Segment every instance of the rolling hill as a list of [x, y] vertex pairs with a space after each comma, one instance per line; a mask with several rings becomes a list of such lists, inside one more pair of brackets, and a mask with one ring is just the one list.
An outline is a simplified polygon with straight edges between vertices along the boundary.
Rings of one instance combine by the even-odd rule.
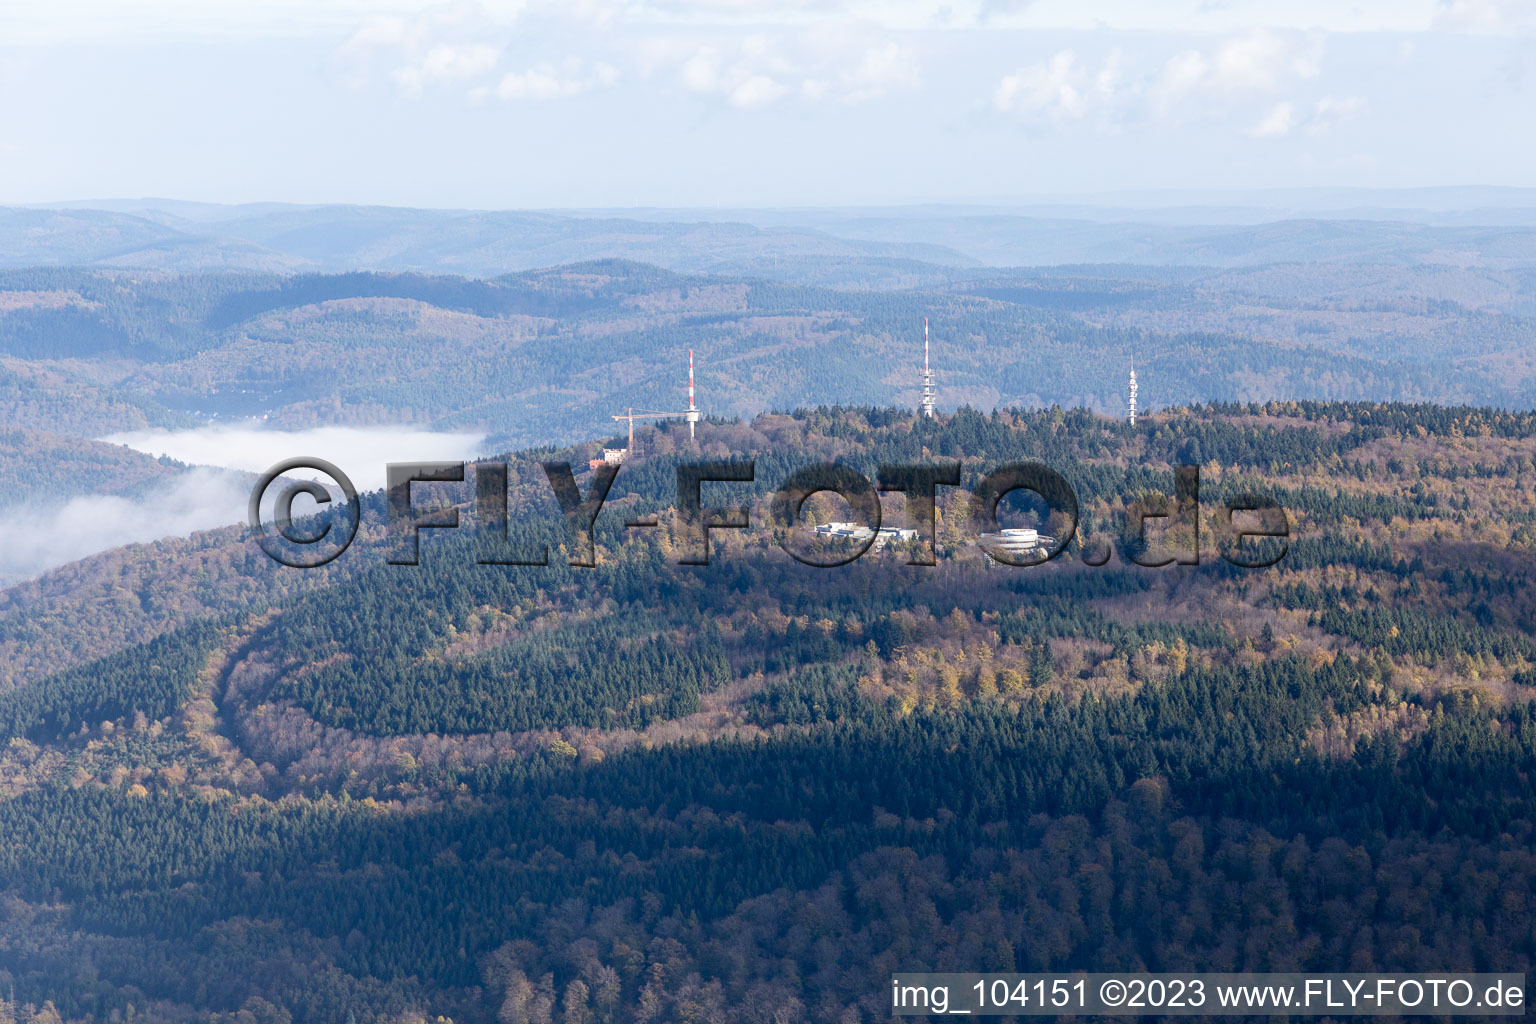
[[[322, 571], [278, 570], [237, 530], [101, 557], [6, 594], [0, 638], [22, 669], [0, 695], [0, 873], [10, 886], [0, 936], [17, 1002], [82, 1015], [193, 1019], [552, 1021], [558, 1013], [612, 1020], [872, 1020], [884, 1013], [889, 974], [908, 962], [991, 970], [1443, 970], [1529, 970], [1536, 869], [1530, 858], [1536, 752], [1531, 415], [1390, 404], [1270, 403], [1169, 410], [1130, 426], [1080, 410], [973, 412], [920, 422], [899, 408], [822, 409], [705, 425], [696, 448], [675, 428], [646, 431], [644, 455], [622, 468], [596, 530], [597, 567], [572, 568], [538, 459], [585, 460], [595, 446], [510, 455], [511, 544], [549, 543], [550, 567], [477, 565], [506, 542], [491, 528], [434, 532], [415, 567], [386, 563], [380, 497], [367, 498], [361, 542]], [[1083, 541], [1116, 549], [1101, 568], [1077, 545], [1045, 567], [986, 568], [957, 491], [940, 498], [937, 566], [909, 566], [895, 549], [828, 571], [791, 561], [764, 513], [770, 494], [794, 467], [836, 458], [866, 473], [888, 461], [957, 460], [966, 485], [1009, 460], [1042, 458], [1079, 491]], [[688, 530], [670, 511], [680, 459], [753, 457], [755, 481], [708, 492], [708, 504], [749, 503], [753, 529], [718, 533], [710, 566], [678, 566]], [[1152, 492], [1170, 493], [1174, 463], [1201, 465], [1202, 564], [1157, 568], [1121, 516]], [[1258, 488], [1279, 502], [1291, 521], [1288, 551], [1271, 569], [1236, 570], [1210, 538], [1224, 498]], [[637, 532], [623, 523], [651, 511], [661, 525]]]

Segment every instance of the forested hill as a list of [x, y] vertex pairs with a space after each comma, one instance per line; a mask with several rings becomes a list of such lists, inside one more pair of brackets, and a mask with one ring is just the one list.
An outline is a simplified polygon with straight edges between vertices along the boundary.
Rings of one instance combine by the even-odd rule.
[[[570, 458], [584, 492], [599, 443], [509, 456], [510, 544], [549, 544], [548, 567], [477, 564], [503, 548], [498, 531], [474, 528], [473, 485], [420, 487], [418, 504], [458, 503], [464, 526], [423, 532], [419, 566], [388, 565], [379, 498], [369, 497], [359, 543], [324, 570], [277, 569], [235, 530], [107, 557], [6, 593], [0, 626], [13, 684], [0, 694], [0, 950], [1, 1012], [27, 1019], [48, 1001], [65, 1020], [469, 1022], [879, 1021], [893, 970], [1531, 970], [1536, 838], [1536, 598], [1532, 598], [1536, 432], [1530, 414], [1418, 405], [1278, 402], [1190, 407], [1123, 422], [1079, 410], [962, 411], [926, 422], [891, 407], [820, 408], [740, 420], [642, 430], [597, 522], [594, 568], [577, 568], [539, 461]], [[959, 462], [965, 489], [1001, 463], [1037, 458], [1068, 479], [1080, 499], [1081, 538], [1048, 565], [989, 568], [967, 519], [964, 487], [940, 497], [935, 566], [900, 544], [832, 570], [796, 563], [763, 513], [788, 472], [809, 463]], [[716, 531], [709, 566], [679, 565], [688, 534], [671, 510], [681, 460], [754, 459], [752, 483], [705, 485], [707, 506], [750, 505], [752, 528]], [[1288, 550], [1271, 568], [1239, 569], [1218, 556], [1213, 530], [1226, 497], [1263, 493], [1288, 513]], [[1201, 467], [1201, 564], [1147, 568], [1130, 561], [1190, 540], [1178, 527], [1138, 541], [1124, 515], [1172, 492], [1176, 464]], [[847, 514], [823, 494], [804, 509], [814, 522]], [[1005, 522], [1040, 522], [1038, 506], [1009, 501]], [[891, 494], [886, 525], [903, 525], [904, 504]]]
[[88, 438], [138, 428], [261, 418], [268, 427], [395, 424], [482, 431], [504, 447], [573, 442], [612, 429], [611, 414], [626, 408], [680, 408], [689, 350], [696, 355], [699, 401], [712, 414], [731, 416], [823, 403], [916, 404], [923, 318], [930, 319], [941, 407], [1080, 406], [1113, 415], [1123, 411], [1126, 372], [1133, 360], [1141, 376], [1143, 409], [1210, 401], [1295, 400], [1439, 401], [1519, 408], [1536, 407], [1536, 366], [1529, 357], [1536, 300], [1530, 271], [1412, 267], [1287, 265], [1237, 271], [1119, 266], [935, 274], [896, 267], [876, 286], [833, 288], [819, 271], [775, 281], [759, 276], [685, 274], [612, 259], [483, 279], [414, 274], [186, 275], [119, 270], [28, 269], [0, 272], [0, 417], [15, 425]]

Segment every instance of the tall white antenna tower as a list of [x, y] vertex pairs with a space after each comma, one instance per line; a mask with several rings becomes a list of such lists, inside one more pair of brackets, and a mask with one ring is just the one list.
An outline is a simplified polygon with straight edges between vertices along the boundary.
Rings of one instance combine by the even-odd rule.
[[690, 428], [690, 441], [694, 440], [696, 424], [700, 421], [700, 414], [695, 404], [694, 367], [693, 358], [693, 350], [689, 349], [688, 405], [688, 409], [684, 417]]
[[934, 375], [929, 363], [929, 322], [926, 316], [924, 322], [925, 353], [924, 366], [921, 374], [922, 394], [920, 402], [920, 414], [930, 418], [935, 418], [936, 393], [934, 383]]
[[1128, 392], [1129, 424], [1134, 427], [1136, 420], [1138, 385], [1133, 362], [1129, 374]]
[[632, 457], [635, 450], [634, 428], [636, 419], [670, 419], [683, 418], [689, 425], [691, 442], [695, 437], [696, 424], [701, 421], [701, 413], [695, 402], [693, 362], [693, 350], [689, 349], [688, 408], [682, 412], [636, 411], [631, 407], [621, 414], [614, 414], [610, 417], [616, 421], [627, 421], [629, 441], [626, 449], [604, 449], [603, 459], [590, 461], [589, 465], [595, 469], [600, 463], [618, 464]]

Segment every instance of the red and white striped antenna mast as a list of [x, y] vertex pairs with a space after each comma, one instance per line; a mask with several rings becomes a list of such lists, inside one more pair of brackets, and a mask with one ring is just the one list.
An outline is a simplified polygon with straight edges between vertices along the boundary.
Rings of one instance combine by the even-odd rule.
[[618, 459], [610, 458], [610, 450], [604, 449], [604, 460], [592, 460], [591, 465], [594, 469], [602, 462], [628, 461], [634, 455], [634, 420], [639, 419], [671, 419], [682, 418], [689, 424], [690, 442], [695, 439], [696, 425], [701, 421], [701, 414], [696, 405], [695, 396], [693, 350], [689, 349], [688, 397], [688, 406], [686, 411], [680, 413], [671, 411], [642, 411], [637, 413], [632, 407], [622, 414], [613, 414], [611, 418], [616, 421], [627, 421], [629, 426], [629, 446], [621, 452], [614, 452]]

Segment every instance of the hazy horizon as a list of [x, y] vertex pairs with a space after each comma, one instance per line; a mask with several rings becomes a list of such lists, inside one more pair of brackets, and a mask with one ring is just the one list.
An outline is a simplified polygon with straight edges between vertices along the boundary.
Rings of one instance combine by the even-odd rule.
[[260, 210], [306, 210], [341, 206], [454, 213], [510, 212], [560, 215], [759, 212], [780, 213], [858, 211], [915, 212], [925, 210], [1009, 213], [1055, 207], [1125, 212], [1246, 208], [1265, 209], [1283, 214], [1288, 206], [1328, 214], [1350, 209], [1349, 203], [1367, 209], [1439, 212], [1536, 208], [1536, 186], [1452, 183], [1400, 186], [1319, 185], [1296, 187], [1209, 189], [1134, 188], [1110, 191], [1040, 193], [999, 196], [913, 198], [908, 201], [738, 204], [726, 203], [474, 207], [470, 206], [357, 202], [346, 198], [301, 200], [271, 198], [233, 201], [187, 199], [172, 195], [104, 195], [15, 202], [0, 198], [0, 207], [131, 212], [137, 209], [174, 213]]

